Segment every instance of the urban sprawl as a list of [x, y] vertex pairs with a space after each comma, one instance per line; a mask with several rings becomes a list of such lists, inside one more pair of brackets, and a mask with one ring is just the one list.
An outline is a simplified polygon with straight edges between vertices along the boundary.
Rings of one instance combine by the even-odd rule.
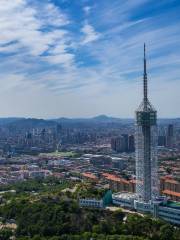
[[[0, 185], [3, 186], [17, 182], [27, 181], [29, 179], [42, 179], [52, 176], [58, 178], [61, 182], [70, 181], [77, 183], [80, 182], [91, 182], [95, 188], [104, 190], [105, 193], [100, 200], [90, 196], [78, 199], [80, 207], [104, 208], [112, 205], [124, 207], [126, 209], [143, 213], [149, 213], [156, 217], [158, 217], [175, 224], [180, 224], [180, 119], [157, 119], [157, 113], [151, 105], [148, 99], [147, 86], [146, 59], [144, 48], [144, 94], [142, 103], [136, 112], [136, 119], [124, 119], [108, 117], [103, 115], [97, 117], [86, 119], [72, 119], [64, 118], [47, 120], [37, 119], [12, 118], [0, 119]], [[0, 191], [0, 200], [3, 202], [3, 195], [4, 191]]]

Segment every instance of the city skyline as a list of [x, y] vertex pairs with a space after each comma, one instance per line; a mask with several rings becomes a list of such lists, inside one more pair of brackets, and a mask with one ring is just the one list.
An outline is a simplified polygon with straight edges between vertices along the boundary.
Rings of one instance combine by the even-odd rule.
[[142, 96], [141, 86], [142, 80], [142, 46], [145, 41], [148, 47], [148, 73], [150, 80], [150, 98], [156, 106], [159, 117], [180, 117], [179, 100], [180, 82], [179, 78], [180, 74], [180, 46], [178, 40], [180, 36], [179, 24], [180, 20], [179, 12], [180, 4], [177, 0], [172, 2], [166, 1], [158, 3], [153, 0], [123, 1], [85, 1], [53, 0], [49, 1], [27, 0], [1, 0], [0, 11], [0, 27], [1, 31], [0, 42], [0, 75], [1, 86], [0, 99], [1, 117], [15, 116], [20, 117], [54, 118], [61, 117], [89, 117], [101, 114], [125, 118], [132, 118], [135, 109]]

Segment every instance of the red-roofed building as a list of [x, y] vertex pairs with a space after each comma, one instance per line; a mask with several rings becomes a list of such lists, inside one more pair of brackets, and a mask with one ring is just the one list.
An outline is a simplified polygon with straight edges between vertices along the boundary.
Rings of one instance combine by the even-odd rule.
[[169, 197], [173, 200], [176, 201], [180, 201], [180, 192], [176, 192], [168, 190], [166, 190], [162, 191], [163, 194]]
[[122, 192], [120, 191], [127, 192], [135, 192], [135, 180], [127, 180], [112, 174], [104, 173], [101, 175], [108, 181], [110, 188], [111, 189], [115, 191]]
[[165, 195], [170, 197], [172, 200], [176, 201], [180, 201], [180, 182], [176, 180], [169, 176], [165, 176], [160, 178], [160, 190], [161, 194], [165, 194]]
[[94, 175], [94, 174], [87, 172], [83, 173], [82, 174], [83, 179], [90, 180], [88, 181], [98, 182], [98, 180], [97, 176]]

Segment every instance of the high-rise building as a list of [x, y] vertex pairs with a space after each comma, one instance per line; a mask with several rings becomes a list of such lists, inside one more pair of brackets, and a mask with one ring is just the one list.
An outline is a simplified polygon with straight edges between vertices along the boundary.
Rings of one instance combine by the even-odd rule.
[[129, 138], [128, 134], [122, 134], [121, 136], [123, 137], [124, 147], [124, 152], [128, 152], [128, 138]]
[[111, 147], [114, 151], [119, 152], [125, 152], [127, 147], [126, 146], [126, 141], [125, 137], [121, 135], [122, 136], [116, 137], [111, 139]]
[[120, 153], [121, 152], [134, 152], [135, 150], [134, 135], [123, 134], [117, 137], [113, 137], [111, 140], [111, 149], [113, 149], [115, 151]]
[[136, 154], [136, 192], [140, 201], [148, 202], [158, 196], [158, 185], [157, 162], [157, 112], [151, 104], [148, 99], [147, 73], [146, 70], [146, 58], [145, 43], [144, 45], [144, 64], [143, 87], [143, 93], [144, 95], [143, 100], [136, 112], [136, 132], [135, 136]]
[[169, 124], [168, 126], [167, 135], [169, 136], [173, 136], [174, 135], [173, 132], [174, 134], [174, 129], [173, 124]]
[[166, 145], [166, 136], [158, 136], [158, 146], [165, 147]]
[[134, 152], [135, 150], [135, 144], [134, 135], [129, 135], [128, 140], [128, 151], [130, 152]]
[[172, 143], [174, 143], [173, 139], [174, 141], [174, 128], [173, 124], [169, 124], [167, 130], [167, 147], [172, 148], [174, 144]]

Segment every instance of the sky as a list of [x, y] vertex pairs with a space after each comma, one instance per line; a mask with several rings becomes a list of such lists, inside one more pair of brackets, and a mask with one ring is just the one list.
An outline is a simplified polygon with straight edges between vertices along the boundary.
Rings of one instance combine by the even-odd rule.
[[149, 86], [149, 99], [157, 110], [159, 117], [180, 117], [180, 10], [180, 1], [166, 0], [161, 1], [153, 0], [12, 0], [0, 0], [0, 117], [35, 117], [40, 118], [77, 117], [90, 117], [102, 114], [125, 118], [134, 117], [134, 112], [142, 100], [143, 52], [143, 45], [145, 41], [147, 48], [147, 66]]

